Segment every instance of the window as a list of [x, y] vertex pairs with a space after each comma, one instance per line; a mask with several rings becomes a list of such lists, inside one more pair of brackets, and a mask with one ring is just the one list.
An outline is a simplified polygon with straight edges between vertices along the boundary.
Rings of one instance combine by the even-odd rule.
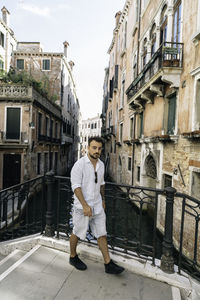
[[43, 59], [42, 64], [42, 69], [45, 70], [50, 70], [50, 59]]
[[41, 153], [37, 153], [37, 174], [40, 175], [41, 173]]
[[121, 89], [120, 103], [120, 107], [121, 109], [124, 105], [124, 101], [125, 91], [125, 74], [123, 74], [122, 78]]
[[133, 139], [134, 137], [134, 118], [131, 118], [130, 121], [130, 139]]
[[39, 111], [38, 116], [38, 135], [39, 137], [42, 133], [42, 115]]
[[166, 42], [167, 38], [167, 17], [166, 13], [167, 9], [167, 5], [165, 5], [162, 10], [160, 20], [160, 45], [165, 42]]
[[143, 127], [144, 127], [143, 124], [143, 113], [142, 111], [139, 115], [138, 122], [138, 137], [141, 138], [144, 132]]
[[7, 107], [7, 112], [6, 129], [6, 139], [10, 139], [19, 140], [20, 138], [20, 131], [21, 113], [21, 108], [14, 108], [9, 107], [8, 109]]
[[50, 152], [49, 159], [49, 170], [53, 169], [52, 168], [53, 154], [53, 152]]
[[137, 181], [140, 182], [140, 166], [137, 166]]
[[131, 157], [128, 157], [128, 170], [131, 171], [131, 167], [132, 161]]
[[90, 128], [90, 123], [88, 123], [88, 128]]
[[124, 32], [124, 43], [123, 47], [124, 45], [124, 49], [125, 51], [127, 44], [126, 46], [127, 42], [127, 22], [125, 23]]
[[[46, 137], [47, 136], [49, 136], [49, 119], [50, 118], [46, 117], [45, 130]], [[63, 127], [63, 131], [64, 133], [64, 129]]]
[[181, 24], [181, 2], [177, 1], [177, 3], [175, 7], [174, 16], [174, 20], [173, 37], [173, 42], [178, 43], [180, 43]]
[[123, 123], [122, 124], [121, 122], [120, 127], [119, 137], [121, 144], [123, 140]]
[[196, 80], [196, 88], [195, 103], [195, 121], [194, 128], [195, 130], [199, 130], [200, 128], [200, 79]]
[[196, 198], [200, 199], [200, 191], [199, 193], [200, 189], [200, 172], [194, 172], [193, 170], [192, 175], [192, 180], [191, 191], [191, 195]]
[[56, 121], [55, 126], [55, 134], [54, 135], [56, 139], [58, 136], [58, 123]]
[[163, 176], [163, 188], [170, 187], [172, 186], [172, 176], [165, 174]]
[[175, 126], [176, 109], [176, 95], [172, 96], [172, 97], [168, 99], [168, 120], [167, 133], [170, 134], [174, 134]]
[[44, 156], [44, 172], [46, 173], [48, 170], [48, 153], [45, 153]]
[[58, 152], [55, 152], [55, 157], [54, 164], [54, 168], [55, 174], [57, 174], [58, 162]]
[[0, 33], [0, 44], [4, 49], [5, 44], [4, 46], [4, 42], [5, 38], [4, 40], [4, 35], [1, 31]]
[[133, 81], [137, 76], [137, 56], [135, 53], [133, 61]]
[[151, 56], [153, 56], [155, 52], [156, 46], [156, 26], [154, 22], [154, 26], [153, 24], [150, 34], [151, 46]]
[[20, 70], [24, 70], [24, 59], [17, 59], [17, 69]]
[[50, 122], [50, 136], [52, 139], [53, 135], [53, 131], [54, 121], [52, 119]]
[[145, 37], [143, 44], [143, 48], [142, 63], [143, 67], [146, 65], [147, 61], [147, 40]]

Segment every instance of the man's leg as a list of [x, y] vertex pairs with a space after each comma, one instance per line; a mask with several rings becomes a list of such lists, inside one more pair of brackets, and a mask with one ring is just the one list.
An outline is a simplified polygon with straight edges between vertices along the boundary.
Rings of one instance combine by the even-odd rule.
[[102, 236], [97, 239], [99, 247], [102, 253], [104, 260], [105, 264], [108, 264], [110, 261], [110, 257], [108, 249], [107, 240], [106, 236]]
[[110, 257], [108, 249], [107, 240], [106, 236], [102, 236], [97, 239], [99, 247], [102, 253], [104, 259], [105, 271], [106, 273], [113, 274], [119, 274], [123, 272], [124, 270], [124, 268], [120, 266], [119, 266], [113, 262], [110, 258]]
[[70, 257], [72, 257], [72, 258], [76, 256], [77, 255], [76, 250], [78, 242], [78, 237], [74, 234], [72, 234], [70, 238]]

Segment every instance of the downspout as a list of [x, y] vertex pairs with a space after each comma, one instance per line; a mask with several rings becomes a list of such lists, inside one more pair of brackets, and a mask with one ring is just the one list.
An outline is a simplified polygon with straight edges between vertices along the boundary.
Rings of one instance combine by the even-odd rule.
[[134, 117], [133, 130], [133, 135], [132, 139], [133, 137], [132, 150], [132, 180], [131, 184], [134, 185], [134, 172], [135, 168], [134, 164], [135, 158], [135, 142], [134, 144], [135, 136], [136, 120], [136, 113], [134, 113]]
[[[140, 37], [141, 19], [141, 0], [138, 1], [139, 6], [138, 11], [138, 33], [137, 50], [137, 77], [139, 73], [139, 57], [140, 41]], [[132, 153], [132, 185], [134, 185], [134, 178], [135, 162], [134, 164], [135, 158], [135, 146], [134, 142], [136, 134], [136, 111], [134, 114], [133, 136]]]

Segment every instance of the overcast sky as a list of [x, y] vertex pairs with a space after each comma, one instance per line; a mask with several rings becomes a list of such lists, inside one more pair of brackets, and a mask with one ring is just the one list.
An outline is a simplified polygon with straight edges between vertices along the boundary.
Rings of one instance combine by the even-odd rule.
[[112, 40], [112, 35], [115, 24], [115, 13], [124, 8], [125, 0], [31, 0], [1, 0], [1, 9], [4, 5], [10, 12], [10, 26], [13, 30], [18, 41], [36, 41], [41, 42], [44, 51], [55, 52], [63, 52], [63, 43], [66, 39], [70, 45], [68, 51], [68, 59], [75, 62], [74, 73], [78, 97], [83, 118], [84, 119], [95, 116], [101, 112], [103, 92], [104, 70], [107, 67], [109, 58], [107, 52]]

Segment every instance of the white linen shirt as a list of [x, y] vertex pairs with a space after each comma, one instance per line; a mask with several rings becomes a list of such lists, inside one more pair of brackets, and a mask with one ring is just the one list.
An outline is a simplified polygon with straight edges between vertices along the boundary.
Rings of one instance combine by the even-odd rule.
[[[102, 203], [102, 198], [100, 192], [100, 186], [105, 184], [104, 177], [104, 164], [99, 158], [96, 165], [96, 170], [94, 169], [94, 167], [87, 155], [78, 160], [74, 165], [71, 171], [71, 184], [73, 192], [76, 188], [80, 187], [82, 191], [85, 200], [92, 209], [92, 211], [93, 215], [101, 212], [103, 208]], [[82, 205], [74, 193], [74, 207], [78, 209], [83, 209]], [[95, 183], [95, 170], [97, 174], [97, 183]]]

